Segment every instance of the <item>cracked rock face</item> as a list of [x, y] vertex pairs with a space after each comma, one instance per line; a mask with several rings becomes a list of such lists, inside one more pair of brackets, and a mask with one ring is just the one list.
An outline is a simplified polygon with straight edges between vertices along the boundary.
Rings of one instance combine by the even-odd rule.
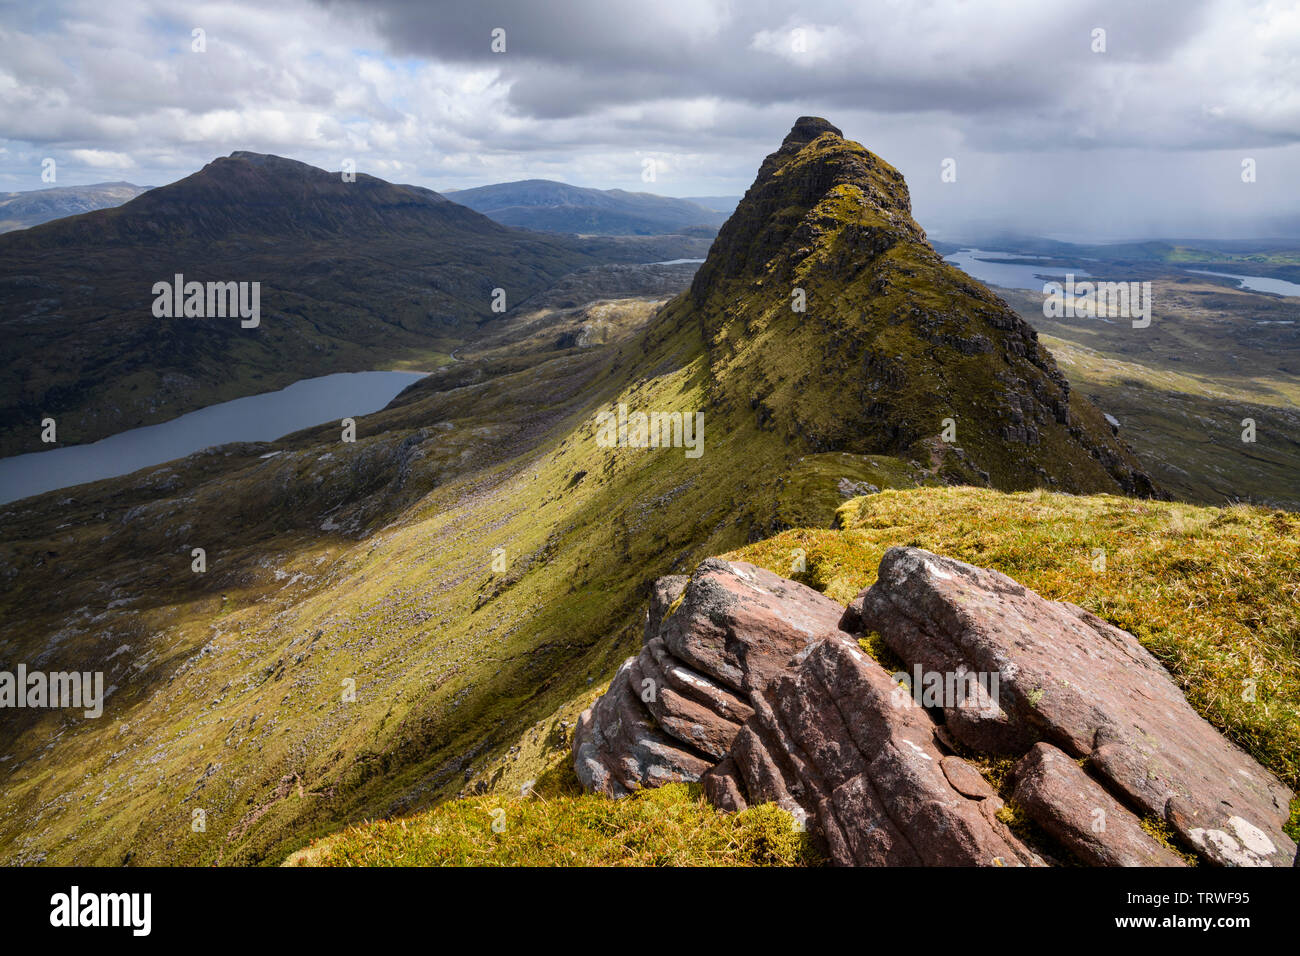
[[[1162, 666], [1132, 635], [1071, 604], [1048, 601], [1004, 575], [914, 548], [893, 548], [883, 556], [877, 583], [853, 600], [842, 625], [854, 632], [876, 631], [898, 656], [929, 671], [998, 672], [1004, 736], [997, 742], [1013, 753], [1029, 738], [1047, 741], [1071, 758], [1085, 758], [1090, 774], [1136, 813], [1163, 819], [1203, 856], [1221, 865], [1291, 865], [1297, 847], [1284, 831], [1291, 791], [1195, 712]], [[946, 728], [960, 740], [967, 736], [964, 723], [954, 720]]]
[[746, 699], [750, 688], [764, 685], [784, 668], [791, 656], [817, 636], [835, 631], [843, 608], [818, 592], [750, 564], [707, 559], [689, 579], [676, 575], [659, 579], [653, 587], [643, 647], [638, 655], [625, 662], [606, 694], [579, 718], [574, 744], [576, 771], [585, 788], [615, 796], [643, 787], [678, 781], [693, 782], [728, 753], [736, 733], [753, 712]]
[[1143, 830], [1135, 817], [1113, 798], [1073, 760], [1050, 744], [1040, 742], [1022, 759], [1016, 770], [1015, 802], [1040, 826], [1083, 862], [1093, 865], [1122, 866], [1186, 866], [1183, 859], [1156, 841]]
[[[936, 741], [934, 723], [909, 695], [896, 693], [899, 685], [844, 634], [819, 640], [797, 656], [792, 667], [752, 697], [756, 712], [740, 731], [730, 756], [735, 766], [713, 770], [706, 777], [707, 792], [734, 787], [751, 803], [776, 802], [800, 819], [811, 819], [832, 862], [842, 865], [886, 866], [943, 865], [1042, 865], [1042, 861], [996, 818], [1003, 804], [977, 771], [959, 757], [942, 753]], [[710, 778], [725, 774], [731, 779], [715, 782]]]
[[[1093, 865], [1182, 866], [1186, 859], [1152, 836], [1143, 821], [1159, 821], [1174, 831], [1183, 851], [1222, 865], [1292, 865], [1296, 846], [1283, 831], [1291, 792], [1193, 711], [1159, 663], [1129, 634], [1072, 605], [1047, 601], [1003, 575], [908, 547], [887, 551], [876, 582], [845, 609], [815, 591], [751, 565], [708, 559], [689, 577], [663, 577], [653, 586], [642, 651], [623, 665], [607, 692], [579, 720], [574, 742], [575, 768], [585, 788], [614, 796], [674, 781], [701, 782], [710, 800], [725, 811], [775, 801], [809, 828], [831, 861], [843, 865], [1042, 865], [1062, 857]], [[982, 680], [949, 679], [937, 700], [906, 688], [858, 646], [857, 638], [873, 631], [918, 675], [979, 675]], [[1004, 792], [1015, 805], [1016, 815], [1004, 816], [1004, 802], [966, 754], [1018, 757]], [[1020, 815], [1041, 833], [1030, 847], [1005, 822]]]

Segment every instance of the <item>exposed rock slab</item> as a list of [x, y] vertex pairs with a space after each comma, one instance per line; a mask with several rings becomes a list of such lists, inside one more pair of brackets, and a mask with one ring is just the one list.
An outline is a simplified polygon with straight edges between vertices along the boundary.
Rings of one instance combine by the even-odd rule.
[[719, 713], [719, 709], [739, 710], [739, 701], [730, 707], [720, 693], [713, 708], [678, 691], [681, 686], [692, 687], [692, 679], [704, 683], [704, 678], [691, 674], [675, 662], [667, 664], [667, 669], [674, 674], [675, 682], [670, 682], [651, 649], [647, 646], [632, 662], [628, 672], [629, 685], [634, 690], [639, 689], [641, 701], [659, 726], [671, 736], [717, 761], [722, 759], [727, 753], [740, 726], [739, 722]]
[[605, 694], [579, 717], [575, 731], [575, 770], [584, 789], [620, 797], [640, 788], [659, 786], [673, 782], [693, 782], [714, 762], [664, 733], [650, 716], [629, 683], [632, 662], [630, 658], [621, 668]]
[[637, 656], [626, 661], [605, 694], [579, 718], [574, 740], [575, 769], [584, 788], [617, 797], [642, 787], [694, 781], [730, 751], [736, 734], [754, 712], [743, 695], [783, 670], [790, 657], [817, 635], [835, 631], [843, 608], [814, 590], [747, 563], [708, 559], [690, 577], [666, 576], [652, 586], [643, 647]]
[[1015, 803], [1032, 819], [1084, 863], [1106, 866], [1185, 866], [1183, 859], [1157, 842], [1143, 830], [1137, 817], [1115, 800], [1074, 761], [1056, 747], [1040, 742], [1021, 760], [1016, 769]]
[[663, 619], [660, 635], [669, 651], [686, 664], [743, 694], [763, 688], [770, 679], [783, 671], [790, 657], [810, 641], [838, 631], [842, 608], [834, 601], [808, 587], [747, 563], [710, 558], [701, 563], [684, 591], [679, 607]]
[[656, 579], [651, 588], [643, 641], [648, 642], [658, 635], [662, 620], [670, 607], [681, 595], [690, 579], [684, 575], [667, 575]]
[[[812, 831], [832, 862], [845, 865], [1040, 865], [1065, 852], [1091, 865], [1182, 866], [1186, 861], [1143, 829], [1143, 816], [1167, 820], [1185, 846], [1210, 862], [1235, 865], [1290, 865], [1296, 846], [1282, 830], [1292, 793], [1194, 712], [1163, 668], [1132, 636], [1069, 604], [1047, 601], [1003, 575], [908, 547], [887, 551], [877, 581], [846, 609], [803, 586], [747, 564], [709, 559], [689, 578], [662, 578], [653, 587], [643, 648], [623, 665], [606, 694], [581, 717], [575, 736], [575, 765], [585, 788], [617, 796], [674, 781], [700, 781], [713, 804], [730, 811], [774, 801]], [[1017, 755], [1011, 798], [1045, 836], [1030, 846], [1003, 821], [1003, 799], [975, 766], [959, 755]], [[855, 635], [874, 630], [910, 668], [911, 692], [859, 648]]]
[[1012, 753], [1031, 738], [1048, 741], [1072, 758], [1087, 757], [1090, 770], [1130, 808], [1167, 820], [1187, 843], [1215, 863], [1227, 865], [1292, 865], [1296, 844], [1282, 831], [1292, 793], [1273, 775], [1194, 712], [1160, 663], [1130, 634], [1073, 605], [1046, 600], [1006, 576], [914, 548], [892, 548], [883, 557], [877, 583], [856, 597], [844, 615], [843, 628], [857, 633], [876, 631], [903, 660], [929, 671], [952, 672], [958, 669], [999, 674], [1000, 731], [985, 724], [977, 738], [960, 719], [949, 721], [945, 730], [964, 743], [988, 749], [991, 740]]
[[832, 862], [842, 865], [947, 865], [988, 866], [1039, 865], [1043, 863], [995, 816], [1003, 804], [980, 774], [958, 756], [945, 755], [936, 742], [934, 721], [907, 694], [900, 695], [891, 677], [842, 633], [820, 640], [801, 653], [791, 669], [775, 678], [764, 691], [750, 694], [756, 713], [739, 732], [732, 753], [734, 768], [720, 767], [706, 775], [706, 791], [723, 793], [742, 788], [747, 803], [773, 801], [814, 824]]

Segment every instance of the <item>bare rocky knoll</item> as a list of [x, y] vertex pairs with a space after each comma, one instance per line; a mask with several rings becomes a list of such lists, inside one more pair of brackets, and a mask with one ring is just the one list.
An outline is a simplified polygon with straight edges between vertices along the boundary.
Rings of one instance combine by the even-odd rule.
[[1194, 711], [1157, 660], [1132, 635], [1071, 604], [1048, 601], [1004, 575], [911, 547], [894, 547], [884, 554], [877, 582], [844, 607], [814, 590], [749, 564], [708, 558], [690, 577], [661, 577], [653, 590], [642, 649], [626, 661], [604, 695], [579, 720], [574, 740], [575, 768], [585, 788], [615, 796], [674, 781], [702, 781], [710, 800], [726, 810], [774, 801], [810, 827], [829, 860], [840, 865], [1187, 865], [1291, 866], [1297, 847], [1284, 831], [1291, 791]]

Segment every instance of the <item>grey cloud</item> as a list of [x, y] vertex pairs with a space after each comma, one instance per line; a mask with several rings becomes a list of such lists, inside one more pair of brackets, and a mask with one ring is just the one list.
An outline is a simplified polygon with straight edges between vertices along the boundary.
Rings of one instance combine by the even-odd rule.
[[[496, 68], [511, 87], [509, 104], [524, 115], [546, 118], [582, 115], [600, 108], [657, 98], [711, 95], [764, 106], [810, 97], [828, 105], [892, 112], [945, 110], [970, 116], [1010, 109], [1046, 108], [1068, 102], [1075, 91], [1092, 83], [1100, 64], [1090, 49], [1091, 30], [1099, 26], [1107, 30], [1106, 65], [1162, 62], [1201, 29], [1208, 0], [1155, 0], [1140, 5], [1094, 2], [1055, 5], [1040, 29], [975, 34], [970, 29], [983, 23], [991, 30], [1027, 17], [1025, 5], [990, 4], [1006, 12], [986, 20], [959, 13], [979, 5], [907, 3], [720, 3], [701, 0], [687, 4], [617, 0], [585, 0], [564, 4], [495, 0], [473, 4], [431, 4], [396, 0], [319, 0], [324, 7], [362, 17], [383, 35], [394, 52]], [[807, 64], [754, 46], [764, 32], [779, 38], [800, 26], [814, 35], [822, 28], [835, 53]], [[507, 53], [494, 55], [488, 45], [494, 27], [506, 29]]]
[[[59, 157], [61, 183], [123, 177], [154, 184], [175, 179], [236, 148], [276, 152], [333, 169], [349, 156], [365, 171], [438, 189], [541, 176], [601, 187], [640, 188], [640, 156], [662, 159], [656, 191], [677, 195], [739, 193], [798, 114], [823, 114], [907, 174], [922, 221], [945, 225], [995, 215], [1049, 225], [1110, 207], [1110, 221], [1165, 221], [1207, 196], [1240, 219], [1288, 204], [1300, 165], [1300, 98], [1293, 65], [1300, 53], [1300, 18], [1262, 0], [1062, 0], [1049, 4], [988, 0], [776, 3], [769, 0], [607, 0], [417, 3], [388, 0], [214, 0], [194, 5], [148, 0], [58, 0], [0, 10], [0, 150], [0, 188], [36, 188], [41, 156]], [[1245, 155], [1259, 155], [1262, 175], [1252, 189], [1214, 192]], [[133, 163], [118, 174], [77, 160], [87, 152], [127, 155]], [[935, 170], [950, 155], [960, 160], [961, 184], [942, 190]], [[207, 29], [208, 53], [188, 53], [191, 27]], [[507, 29], [507, 54], [490, 52], [490, 30]], [[1107, 30], [1106, 54], [1089, 50], [1094, 27]], [[791, 49], [794, 28], [806, 30], [804, 54]]]

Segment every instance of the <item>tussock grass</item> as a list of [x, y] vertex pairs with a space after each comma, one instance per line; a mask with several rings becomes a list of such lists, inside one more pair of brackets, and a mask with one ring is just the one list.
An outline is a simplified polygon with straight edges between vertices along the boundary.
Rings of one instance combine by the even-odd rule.
[[819, 862], [807, 833], [796, 830], [792, 816], [770, 803], [731, 815], [709, 805], [698, 785], [674, 784], [615, 800], [601, 796], [576, 794], [576, 780], [571, 790], [547, 797], [541, 789], [526, 797], [483, 796], [449, 802], [416, 817], [370, 823], [352, 828], [296, 855], [288, 862], [333, 866], [557, 866], [702, 866], [807, 865]]

